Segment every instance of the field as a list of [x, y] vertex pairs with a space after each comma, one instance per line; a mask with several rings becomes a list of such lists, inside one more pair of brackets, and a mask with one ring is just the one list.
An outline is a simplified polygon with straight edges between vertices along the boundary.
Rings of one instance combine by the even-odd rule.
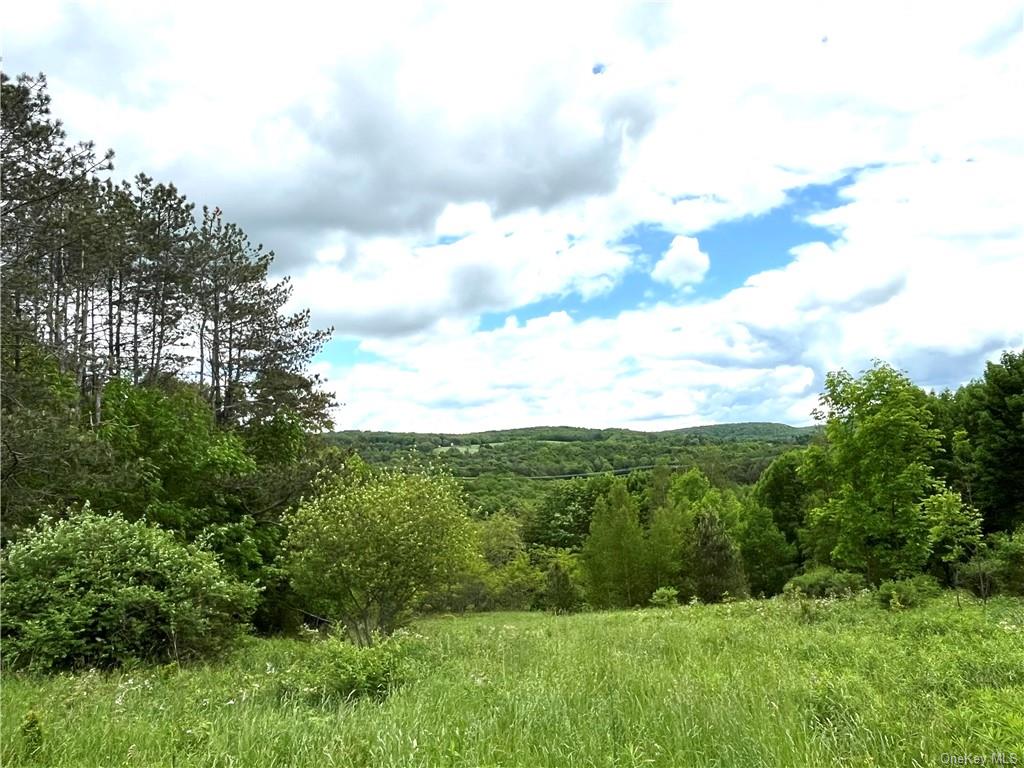
[[959, 756], [1003, 754], [1024, 764], [1024, 603], [1005, 598], [982, 605], [947, 595], [921, 608], [889, 613], [865, 597], [836, 602], [752, 601], [722, 605], [564, 616], [507, 613], [425, 619], [413, 627], [424, 653], [411, 679], [382, 701], [367, 699], [323, 705], [273, 693], [278, 671], [310, 649], [310, 640], [250, 640], [233, 658], [212, 666], [149, 668], [49, 677], [3, 675], [3, 765], [78, 766], [756, 766], [939, 766]]

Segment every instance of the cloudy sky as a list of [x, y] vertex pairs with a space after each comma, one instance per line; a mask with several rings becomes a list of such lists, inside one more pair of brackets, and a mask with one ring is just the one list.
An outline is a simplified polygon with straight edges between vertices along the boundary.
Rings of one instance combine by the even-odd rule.
[[719, 3], [658, 5], [581, 3], [342, 4], [37, 3], [4, 8], [3, 70], [47, 73], [55, 111], [73, 137], [116, 149], [119, 178], [141, 171], [175, 184], [199, 204], [215, 205], [276, 253], [279, 273], [293, 276], [295, 305], [311, 307], [315, 323], [336, 331], [316, 366], [338, 392], [338, 428], [456, 431], [548, 424], [656, 429], [751, 419], [806, 424], [828, 369], [862, 370], [874, 358], [886, 359], [927, 387], [955, 386], [977, 375], [1002, 349], [1024, 347], [1024, 120], [1024, 45], [1021, 3]]

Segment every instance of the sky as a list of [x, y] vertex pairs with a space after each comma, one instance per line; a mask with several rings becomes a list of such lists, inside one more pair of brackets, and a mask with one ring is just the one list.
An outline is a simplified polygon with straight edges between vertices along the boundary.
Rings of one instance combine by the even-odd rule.
[[313, 366], [337, 395], [336, 428], [450, 432], [543, 425], [667, 429], [740, 420], [808, 424], [828, 370], [859, 372], [881, 358], [929, 389], [953, 388], [977, 376], [1002, 350], [1024, 348], [1024, 108], [1022, 3], [878, 2], [606, 4], [580, 3], [50, 3], [6, 6], [0, 41], [5, 72], [46, 72], [54, 109], [71, 137], [116, 150], [116, 177], [147, 175], [174, 183], [196, 204], [215, 206], [276, 254], [275, 274], [291, 276], [294, 309], [309, 307], [314, 324], [335, 332]]

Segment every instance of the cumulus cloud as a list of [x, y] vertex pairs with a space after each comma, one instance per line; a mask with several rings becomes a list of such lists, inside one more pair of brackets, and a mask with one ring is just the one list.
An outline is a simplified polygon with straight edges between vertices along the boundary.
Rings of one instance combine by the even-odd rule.
[[667, 283], [678, 289], [701, 281], [708, 270], [710, 262], [707, 254], [701, 251], [696, 237], [676, 236], [665, 253], [657, 263], [651, 273], [652, 278], [657, 281]]

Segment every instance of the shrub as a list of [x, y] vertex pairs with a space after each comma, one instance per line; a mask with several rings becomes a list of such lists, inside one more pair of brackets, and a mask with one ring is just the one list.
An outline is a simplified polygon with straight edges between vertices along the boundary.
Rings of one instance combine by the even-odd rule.
[[383, 641], [370, 646], [357, 646], [341, 638], [333, 637], [313, 641], [297, 659], [279, 673], [277, 692], [280, 697], [301, 700], [311, 704], [326, 704], [366, 697], [380, 700], [412, 676], [422, 649], [421, 645], [411, 637], [393, 636]]
[[1024, 524], [1011, 533], [997, 533], [992, 536], [992, 552], [996, 562], [996, 572], [995, 577], [997, 589], [1001, 594], [1024, 596]]
[[666, 608], [674, 606], [678, 604], [678, 590], [674, 587], [660, 587], [655, 590], [649, 602], [652, 606], [660, 608]]
[[859, 574], [843, 571], [838, 571], [830, 567], [823, 566], [813, 568], [789, 580], [784, 587], [784, 593], [789, 594], [799, 593], [813, 598], [838, 597], [844, 597], [849, 596], [865, 587], [865, 579]]
[[531, 564], [527, 555], [523, 552], [507, 563], [489, 572], [489, 591], [491, 595], [491, 607], [501, 610], [527, 610], [532, 607], [543, 590], [546, 582], [545, 574]]
[[570, 613], [580, 610], [584, 604], [583, 571], [579, 556], [569, 551], [556, 548], [537, 547], [532, 553], [539, 566], [546, 574], [546, 582], [539, 601], [542, 608], [558, 614]]
[[118, 515], [102, 516], [85, 509], [64, 520], [43, 519], [38, 527], [3, 552], [3, 636], [7, 662], [39, 670], [88, 666], [115, 666], [131, 660], [171, 661], [197, 658], [219, 652], [239, 635], [256, 602], [256, 589], [226, 576], [213, 553], [177, 542], [172, 533], [137, 522], [131, 524]]
[[286, 567], [294, 589], [316, 613], [344, 624], [354, 639], [362, 645], [371, 645], [375, 634], [388, 635], [411, 619], [413, 612], [446, 587], [456, 584], [473, 555], [473, 532], [461, 486], [450, 474], [414, 465], [404, 469], [372, 469], [357, 460], [350, 461], [355, 467], [348, 477], [323, 475], [316, 484], [316, 497], [304, 500], [288, 519]]
[[986, 599], [994, 593], [1010, 595], [1024, 595], [1024, 526], [1009, 534], [1000, 532], [992, 535], [988, 544], [980, 547], [974, 557], [966, 563], [961, 565], [958, 570], [960, 582], [979, 598]]
[[906, 579], [885, 581], [879, 585], [876, 596], [880, 603], [884, 606], [891, 609], [908, 608], [914, 607], [939, 594], [940, 588], [934, 577], [926, 575], [920, 575]]

